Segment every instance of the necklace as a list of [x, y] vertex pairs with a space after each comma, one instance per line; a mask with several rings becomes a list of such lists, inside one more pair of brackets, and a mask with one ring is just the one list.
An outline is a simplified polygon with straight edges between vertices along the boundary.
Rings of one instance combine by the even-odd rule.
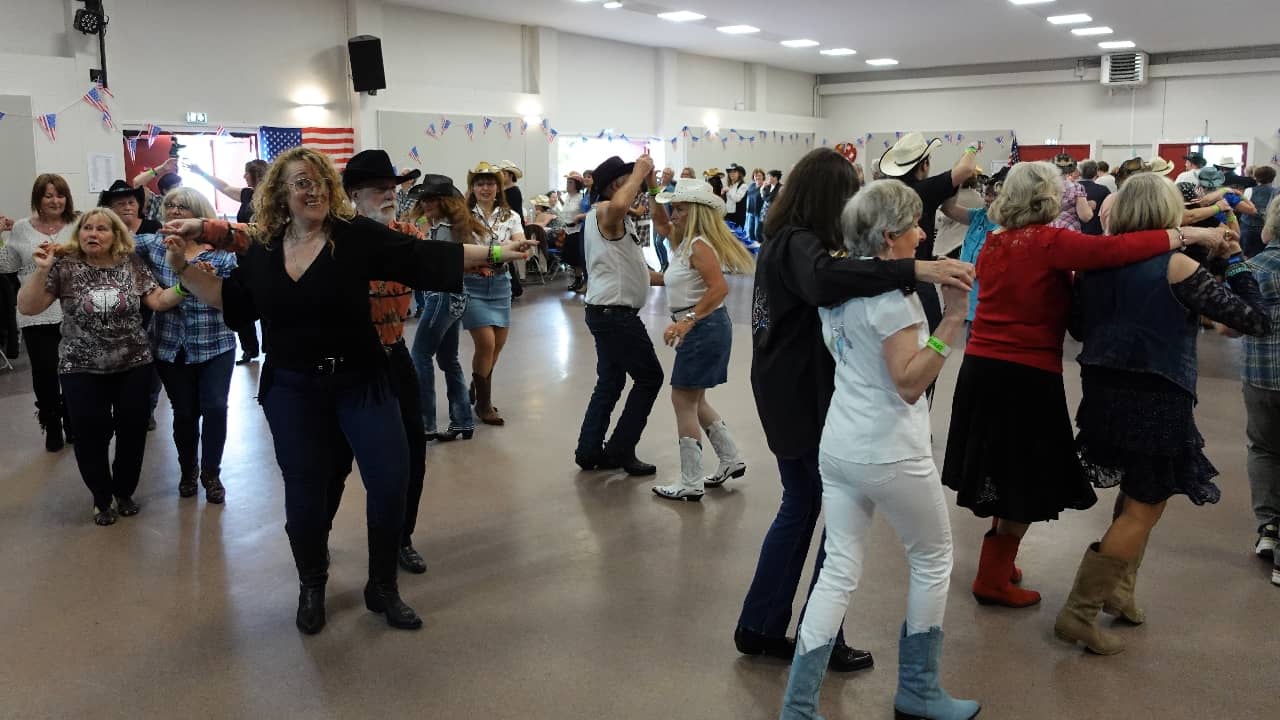
[[31, 223], [33, 228], [39, 232], [53, 239], [66, 224], [60, 218], [52, 221], [46, 221], [37, 216]]

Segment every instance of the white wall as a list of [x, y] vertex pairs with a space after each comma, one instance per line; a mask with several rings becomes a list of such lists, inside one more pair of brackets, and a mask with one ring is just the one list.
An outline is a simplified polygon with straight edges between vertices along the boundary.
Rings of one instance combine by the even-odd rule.
[[746, 104], [750, 90], [748, 83], [748, 64], [739, 61], [677, 53], [677, 100], [680, 105], [707, 107], [734, 110], [739, 102]]
[[633, 136], [655, 135], [659, 132], [656, 93], [657, 53], [655, 49], [565, 33], [558, 33], [558, 99], [555, 112], [547, 111], [557, 130], [566, 134], [588, 133], [594, 136], [600, 129], [608, 128]]
[[772, 113], [799, 115], [811, 115], [813, 110], [815, 75], [797, 72], [767, 66], [766, 71], [767, 90], [765, 110]]

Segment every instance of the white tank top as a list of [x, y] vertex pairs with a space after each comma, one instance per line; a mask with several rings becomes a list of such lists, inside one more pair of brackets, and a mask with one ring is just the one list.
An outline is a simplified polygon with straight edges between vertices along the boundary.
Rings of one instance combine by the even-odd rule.
[[690, 308], [698, 304], [708, 290], [707, 284], [699, 271], [691, 265], [691, 259], [694, 243], [701, 243], [716, 252], [702, 236], [696, 236], [691, 241], [683, 242], [673, 253], [670, 264], [664, 276], [664, 283], [666, 288], [669, 307], [672, 313]]
[[588, 279], [588, 287], [585, 300], [590, 305], [620, 305], [639, 309], [645, 305], [650, 284], [649, 270], [634, 223], [630, 217], [625, 217], [623, 237], [616, 239], [608, 239], [603, 236], [598, 223], [597, 209], [593, 207], [583, 222], [584, 240]]

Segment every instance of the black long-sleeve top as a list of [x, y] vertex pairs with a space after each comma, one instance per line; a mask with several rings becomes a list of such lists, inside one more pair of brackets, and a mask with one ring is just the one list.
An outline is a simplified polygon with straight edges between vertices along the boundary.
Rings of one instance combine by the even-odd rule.
[[308, 371], [327, 358], [340, 358], [346, 367], [375, 369], [385, 364], [385, 356], [370, 316], [369, 283], [375, 280], [396, 281], [417, 289], [462, 292], [463, 250], [460, 244], [421, 240], [394, 231], [372, 220], [360, 217], [347, 221], [336, 221], [330, 226], [332, 246], [324, 248], [296, 283], [285, 271], [282, 233], [267, 244], [250, 240], [245, 226], [233, 226], [228, 233], [226, 222], [206, 222], [204, 241], [239, 253], [237, 269], [222, 284], [224, 321], [233, 328], [259, 319], [263, 322], [266, 366]]
[[757, 409], [771, 451], [779, 457], [798, 458], [817, 451], [834, 388], [835, 364], [823, 342], [818, 307], [838, 304], [853, 297], [869, 297], [892, 291], [913, 292], [915, 285], [914, 261], [835, 258], [823, 246], [817, 235], [807, 229], [790, 227], [764, 241], [757, 263], [752, 315], [753, 351], [751, 378]]

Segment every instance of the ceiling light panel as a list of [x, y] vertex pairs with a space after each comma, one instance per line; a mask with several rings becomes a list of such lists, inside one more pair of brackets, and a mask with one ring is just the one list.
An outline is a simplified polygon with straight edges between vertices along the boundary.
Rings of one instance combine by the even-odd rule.
[[785, 40], [780, 43], [782, 45], [789, 48], [805, 48], [818, 46], [821, 43], [810, 39], [794, 39], [792, 40]]
[[657, 15], [658, 18], [673, 22], [689, 22], [703, 20], [706, 16], [695, 12], [682, 10], [682, 11], [665, 12]]
[[1122, 41], [1105, 41], [1098, 43], [1098, 47], [1105, 49], [1127, 49], [1136, 47], [1136, 43], [1128, 40], [1124, 40]]
[[1078, 36], [1092, 36], [1112, 34], [1114, 32], [1111, 27], [1101, 26], [1096, 27], [1080, 28], [1072, 29], [1072, 33]]
[[848, 48], [832, 48], [830, 49], [825, 49], [820, 51], [821, 54], [828, 56], [850, 56], [856, 54], [855, 50]]
[[715, 28], [720, 32], [733, 35], [742, 35], [760, 32], [760, 29], [756, 27], [748, 25], [731, 25], [727, 26], [722, 26]]
[[1087, 14], [1079, 13], [1077, 14], [1072, 14], [1053, 16], [1047, 18], [1048, 22], [1057, 25], [1064, 25], [1086, 23], [1092, 22], [1093, 18]]
[[891, 66], [899, 64], [898, 60], [890, 58], [877, 58], [873, 59], [867, 59], [866, 64], [874, 66]]

